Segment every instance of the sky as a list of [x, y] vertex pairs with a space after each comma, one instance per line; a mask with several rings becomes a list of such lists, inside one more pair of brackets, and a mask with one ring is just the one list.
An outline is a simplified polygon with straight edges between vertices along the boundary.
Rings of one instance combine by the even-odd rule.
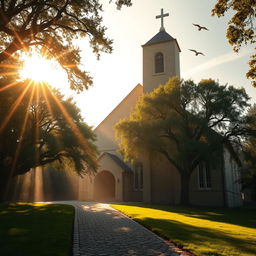
[[[244, 87], [251, 98], [251, 103], [256, 103], [256, 89], [251, 86], [250, 82], [245, 76], [248, 69], [248, 63], [249, 57], [253, 52], [252, 46], [242, 48], [239, 54], [233, 52], [225, 37], [227, 25], [232, 13], [222, 18], [212, 17], [211, 10], [216, 2], [215, 0], [206, 1], [198, 0], [133, 0], [133, 7], [123, 7], [120, 12], [116, 9], [114, 4], [108, 4], [109, 0], [104, 0], [103, 24], [108, 28], [106, 33], [108, 37], [114, 40], [112, 54], [102, 54], [99, 62], [90, 49], [86, 40], [80, 40], [78, 43], [81, 49], [82, 63], [82, 68], [90, 72], [94, 82], [93, 86], [78, 95], [72, 94], [86, 122], [91, 126], [96, 127], [122, 100], [138, 83], [142, 84], [142, 45], [159, 32], [160, 26], [160, 20], [154, 17], [160, 13], [162, 7], [165, 13], [169, 13], [169, 17], [164, 18], [164, 26], [167, 33], [176, 38], [181, 49], [180, 58], [180, 62], [181, 78], [188, 79], [193, 79], [196, 83], [203, 79], [211, 78], [217, 80], [222, 84], [232, 85], [236, 87]], [[203, 31], [199, 32], [191, 23], [196, 23], [207, 27], [210, 31]], [[196, 57], [193, 53], [187, 49], [195, 49], [204, 53], [205, 56], [200, 55]]]

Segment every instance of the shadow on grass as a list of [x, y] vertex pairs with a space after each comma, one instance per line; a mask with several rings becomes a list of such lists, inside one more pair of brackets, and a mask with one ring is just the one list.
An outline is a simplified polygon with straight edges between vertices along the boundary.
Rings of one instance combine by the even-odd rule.
[[250, 207], [228, 208], [220, 208], [198, 207], [188, 207], [176, 206], [158, 205], [154, 205], [139, 203], [131, 203], [127, 204], [121, 204], [124, 205], [133, 206], [153, 209], [166, 211], [180, 214], [189, 217], [197, 218], [226, 223], [232, 224], [240, 226], [252, 228], [256, 228], [256, 207]]
[[58, 255], [69, 255], [71, 248], [74, 211], [73, 206], [63, 205], [45, 205], [25, 203], [12, 203], [8, 204], [4, 204], [0, 205], [0, 255], [17, 256], [25, 256]]
[[[202, 255], [214, 255], [218, 256], [225, 255], [234, 255], [229, 253], [230, 247], [234, 251], [235, 255], [244, 255], [239, 253], [242, 252], [247, 253], [252, 255], [256, 255], [256, 241], [247, 241], [236, 238], [231, 236], [227, 233], [222, 232], [210, 229], [197, 227], [182, 223], [177, 221], [171, 220], [161, 220], [150, 218], [144, 218], [143, 220], [134, 218], [134, 220], [138, 222], [147, 228], [151, 230], [165, 239], [170, 240], [180, 247], [186, 249], [193, 252], [193, 247], [187, 247], [187, 244], [191, 244], [192, 241], [195, 247], [200, 247], [203, 252]], [[211, 240], [211, 245], [206, 242]]]

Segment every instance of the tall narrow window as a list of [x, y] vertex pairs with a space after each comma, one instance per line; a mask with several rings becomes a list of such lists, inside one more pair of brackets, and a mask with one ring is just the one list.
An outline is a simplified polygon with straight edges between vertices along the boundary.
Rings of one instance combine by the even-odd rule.
[[137, 168], [136, 167], [135, 165], [134, 176], [134, 189], [137, 190], [139, 189], [139, 173]]
[[202, 163], [199, 163], [198, 170], [198, 174], [199, 188], [202, 188], [200, 189], [204, 188], [204, 163], [200, 162]]
[[206, 179], [205, 185], [207, 186], [205, 187], [210, 189], [212, 185], [211, 184], [211, 180], [210, 167], [209, 163], [206, 163], [205, 176], [206, 176], [205, 180]]
[[212, 184], [211, 183], [210, 167], [209, 163], [201, 162], [198, 167], [198, 178], [199, 188], [202, 189], [211, 189]]
[[143, 188], [143, 167], [142, 163], [137, 163], [135, 164], [134, 175], [134, 189], [137, 190], [142, 190]]
[[159, 53], [156, 53], [155, 58], [155, 73], [160, 73], [164, 72], [164, 57], [162, 53], [161, 52], [157, 52]]

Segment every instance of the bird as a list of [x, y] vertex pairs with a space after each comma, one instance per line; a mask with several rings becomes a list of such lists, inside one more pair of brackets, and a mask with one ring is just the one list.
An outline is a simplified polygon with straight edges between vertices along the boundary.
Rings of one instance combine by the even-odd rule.
[[198, 24], [192, 24], [197, 27], [198, 27], [198, 29], [199, 31], [204, 30], [209, 30], [207, 27], [201, 26]]
[[194, 52], [196, 56], [201, 55], [206, 56], [201, 52], [199, 52], [193, 49], [188, 49], [193, 52]]

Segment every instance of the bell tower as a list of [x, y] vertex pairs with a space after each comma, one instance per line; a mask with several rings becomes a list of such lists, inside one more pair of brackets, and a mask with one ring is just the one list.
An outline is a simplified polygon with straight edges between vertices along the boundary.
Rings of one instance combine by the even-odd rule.
[[143, 50], [143, 83], [144, 93], [150, 92], [159, 86], [164, 84], [168, 81], [170, 77], [176, 76], [180, 77], [180, 64], [179, 57], [180, 49], [177, 40], [175, 39], [165, 31], [164, 24], [164, 17], [170, 16], [167, 12], [165, 15], [162, 8], [161, 10], [161, 14], [155, 17], [161, 19], [161, 24], [160, 31], [152, 38], [142, 46]]

